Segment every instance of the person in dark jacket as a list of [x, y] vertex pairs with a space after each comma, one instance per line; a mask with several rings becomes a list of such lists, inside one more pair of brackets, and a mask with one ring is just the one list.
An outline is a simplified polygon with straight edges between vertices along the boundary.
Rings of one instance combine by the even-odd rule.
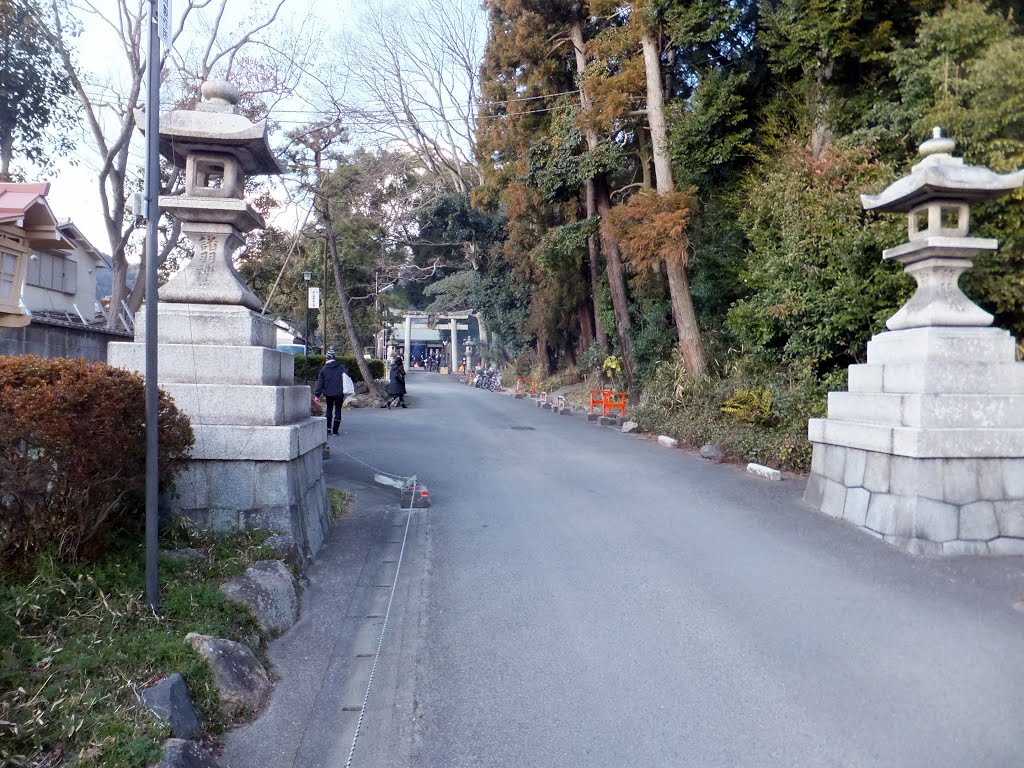
[[331, 434], [333, 424], [333, 434], [338, 436], [341, 420], [341, 411], [344, 399], [344, 390], [343, 377], [348, 374], [346, 367], [336, 360], [334, 351], [327, 351], [326, 361], [317, 378], [314, 394], [317, 404], [323, 394], [326, 398], [326, 411], [328, 434]]
[[404, 397], [406, 393], [406, 384], [405, 386], [406, 373], [402, 356], [398, 355], [395, 359], [390, 370], [390, 378], [388, 388], [388, 399], [383, 407], [391, 408], [393, 404], [399, 405], [403, 408], [407, 407], [404, 401]]

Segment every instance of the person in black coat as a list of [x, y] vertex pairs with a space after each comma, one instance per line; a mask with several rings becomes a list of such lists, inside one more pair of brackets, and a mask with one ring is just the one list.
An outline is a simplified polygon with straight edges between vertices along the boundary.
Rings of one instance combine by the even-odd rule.
[[405, 383], [406, 375], [403, 358], [399, 355], [395, 359], [390, 369], [390, 378], [388, 386], [388, 399], [383, 407], [391, 408], [393, 404], [399, 405], [403, 408], [407, 407], [404, 401], [404, 397], [406, 393], [406, 387]]
[[317, 378], [314, 393], [317, 404], [322, 394], [326, 397], [326, 413], [328, 434], [331, 434], [333, 424], [333, 434], [338, 436], [341, 420], [341, 411], [344, 399], [344, 376], [349, 374], [346, 367], [336, 360], [334, 351], [327, 351], [326, 361]]

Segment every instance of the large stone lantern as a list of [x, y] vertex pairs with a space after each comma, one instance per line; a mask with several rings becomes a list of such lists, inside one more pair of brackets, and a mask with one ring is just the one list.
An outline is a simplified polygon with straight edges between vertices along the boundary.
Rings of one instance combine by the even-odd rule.
[[997, 241], [969, 236], [970, 204], [1002, 195], [1024, 185], [1024, 171], [1003, 176], [952, 157], [955, 144], [938, 130], [920, 146], [923, 159], [905, 176], [876, 196], [862, 196], [865, 209], [908, 215], [908, 243], [884, 251], [883, 258], [899, 261], [918, 284], [912, 299], [886, 322], [890, 331], [875, 335], [868, 344], [866, 363], [849, 367], [849, 391], [829, 394], [827, 419], [811, 419], [808, 433], [813, 446], [812, 472], [804, 499], [827, 514], [842, 518], [891, 543], [925, 554], [1024, 554], [1024, 364], [1016, 362], [1016, 341], [1007, 331], [990, 327], [993, 318], [963, 294], [957, 281], [978, 253], [996, 250]]
[[[237, 112], [238, 91], [224, 80], [203, 83], [203, 101], [190, 110], [176, 110], [160, 117], [161, 154], [185, 172], [184, 194], [160, 197], [160, 208], [178, 219], [194, 247], [194, 258], [159, 291], [158, 322], [158, 383], [190, 418], [196, 438], [188, 468], [175, 480], [175, 495], [161, 500], [161, 512], [185, 516], [204, 527], [221, 530], [258, 526], [290, 535], [309, 554], [318, 550], [330, 525], [322, 465], [327, 430], [323, 419], [311, 416], [310, 387], [294, 384], [294, 356], [276, 349], [276, 326], [258, 312], [262, 304], [241, 281], [231, 260], [245, 233], [264, 225], [263, 221], [243, 197], [246, 175], [281, 173], [268, 144], [266, 122], [254, 124]], [[135, 343], [111, 343], [108, 348], [109, 363], [144, 373], [144, 315], [139, 313]]]

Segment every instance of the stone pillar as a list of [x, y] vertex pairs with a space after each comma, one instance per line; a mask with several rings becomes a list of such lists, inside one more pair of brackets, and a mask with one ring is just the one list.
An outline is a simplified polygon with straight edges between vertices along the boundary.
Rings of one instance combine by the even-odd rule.
[[412, 316], [407, 315], [404, 320], [404, 331], [405, 335], [404, 344], [404, 358], [406, 369], [411, 365], [411, 346], [412, 324]]
[[459, 349], [458, 344], [458, 340], [457, 318], [452, 317], [450, 321], [451, 343], [451, 369], [452, 373], [458, 372], [458, 355]]

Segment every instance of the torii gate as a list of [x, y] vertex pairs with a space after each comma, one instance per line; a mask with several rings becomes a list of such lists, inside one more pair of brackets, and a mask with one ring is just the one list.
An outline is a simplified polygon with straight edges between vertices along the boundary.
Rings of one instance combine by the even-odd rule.
[[467, 326], [470, 318], [475, 319], [479, 325], [481, 341], [485, 338], [485, 331], [483, 322], [475, 311], [469, 310], [438, 313], [430, 313], [422, 311], [393, 311], [394, 315], [403, 319], [404, 329], [404, 358], [408, 366], [410, 361], [413, 325], [415, 321], [422, 321], [425, 325], [432, 317], [435, 321], [433, 327], [441, 330], [446, 324], [450, 331], [452, 340], [448, 352], [448, 365], [450, 371], [457, 371], [460, 347], [458, 341], [459, 321], [465, 322]]

